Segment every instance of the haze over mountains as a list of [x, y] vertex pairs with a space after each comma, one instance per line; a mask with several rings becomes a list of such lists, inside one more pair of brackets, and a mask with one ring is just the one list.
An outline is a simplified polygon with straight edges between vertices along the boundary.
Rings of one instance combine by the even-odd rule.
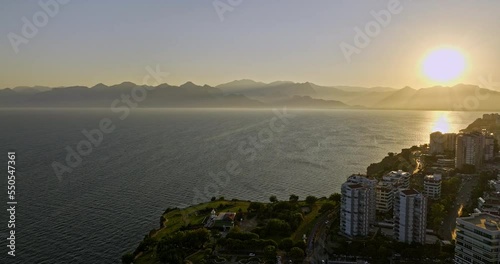
[[[189, 82], [179, 86], [173, 86], [166, 84], [155, 86], [138, 85], [128, 82], [110, 86], [99, 84], [92, 87], [78, 86], [53, 88], [41, 86], [8, 88], [0, 90], [0, 107], [110, 107], [113, 101], [122, 100], [124, 96], [130, 96], [132, 92], [141, 90], [146, 91], [144, 100], [135, 102], [140, 107], [172, 108], [177, 107], [210, 108], [264, 108], [285, 106], [289, 108], [316, 108], [320, 109], [331, 108], [349, 109], [354, 108], [431, 110], [500, 110], [500, 92], [490, 90], [472, 85], [459, 84], [452, 87], [443, 87], [439, 86], [419, 89], [415, 89], [408, 87], [397, 89], [386, 87], [375, 87], [371, 88], [344, 86], [321, 86], [309, 82], [303, 83], [297, 83], [286, 81], [278, 81], [270, 83], [257, 82], [252, 80], [245, 79], [231, 82], [213, 87], [206, 85], [202, 86]], [[142, 96], [141, 92], [137, 92], [138, 97]]]

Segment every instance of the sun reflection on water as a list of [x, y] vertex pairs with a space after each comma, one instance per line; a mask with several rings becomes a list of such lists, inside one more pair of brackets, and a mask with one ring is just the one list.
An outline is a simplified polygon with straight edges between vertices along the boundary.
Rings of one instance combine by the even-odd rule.
[[443, 133], [447, 133], [451, 132], [451, 122], [447, 114], [445, 113], [438, 113], [435, 118], [435, 120], [432, 128], [432, 132], [436, 132], [438, 131]]

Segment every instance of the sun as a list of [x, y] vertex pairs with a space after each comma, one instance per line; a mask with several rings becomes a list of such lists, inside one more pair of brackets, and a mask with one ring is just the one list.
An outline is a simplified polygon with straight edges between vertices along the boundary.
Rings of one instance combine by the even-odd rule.
[[461, 77], [466, 67], [466, 61], [464, 56], [460, 50], [450, 47], [441, 47], [432, 51], [426, 55], [423, 61], [422, 66], [423, 73], [426, 77], [432, 81], [441, 83], [445, 83], [450, 82], [456, 80]]

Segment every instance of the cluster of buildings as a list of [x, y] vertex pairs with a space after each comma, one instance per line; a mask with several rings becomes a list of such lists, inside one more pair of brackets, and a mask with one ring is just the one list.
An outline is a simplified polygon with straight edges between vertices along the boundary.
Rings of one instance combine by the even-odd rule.
[[[351, 238], [368, 236], [372, 225], [376, 225], [376, 214], [387, 215], [392, 211], [392, 228], [394, 239], [401, 242], [425, 244], [426, 238], [426, 228], [428, 205], [428, 200], [438, 200], [441, 196], [443, 172], [456, 169], [481, 168], [485, 162], [495, 159], [495, 135], [483, 129], [482, 131], [454, 133], [446, 133], [436, 132], [431, 134], [429, 150], [431, 155], [442, 156], [435, 163], [437, 173], [425, 176], [423, 183], [423, 193], [410, 188], [410, 182], [411, 174], [403, 171], [392, 171], [378, 180], [360, 174], [350, 176], [341, 187], [341, 194], [340, 231], [346, 236]], [[500, 263], [500, 174], [496, 181], [490, 181], [490, 186], [495, 190], [478, 199], [478, 207], [473, 214], [468, 217], [457, 218], [457, 226], [455, 256], [455, 263]], [[500, 114], [483, 115], [483, 120], [500, 125]]]
[[463, 169], [467, 165], [471, 165], [477, 168], [482, 167], [485, 161], [490, 161], [495, 157], [494, 148], [494, 135], [485, 131], [480, 132], [462, 133], [457, 136], [456, 153], [455, 157], [456, 163], [455, 167], [459, 169]]
[[[393, 171], [382, 177], [380, 181], [368, 178], [366, 175], [351, 175], [341, 187], [341, 212], [340, 216], [341, 220], [340, 225], [341, 232], [348, 237], [359, 237], [368, 236], [371, 225], [376, 224], [376, 212], [383, 213], [387, 213], [393, 210], [393, 233], [396, 240], [407, 243], [425, 243], [426, 235], [427, 209], [427, 198], [424, 194], [409, 188], [410, 173], [401, 171]], [[440, 195], [440, 179], [436, 178], [429, 182], [433, 185], [426, 190], [430, 192], [435, 196]], [[435, 188], [438, 182], [439, 187]]]
[[482, 118], [485, 121], [491, 122], [497, 125], [500, 125], [500, 114], [496, 113], [492, 113], [494, 114], [484, 114]]
[[483, 193], [482, 197], [479, 197], [477, 203], [477, 208], [474, 210], [478, 213], [482, 212], [487, 213], [494, 215], [500, 216], [500, 173], [495, 180], [491, 180], [487, 183], [492, 191], [486, 192]]
[[478, 206], [470, 216], [466, 217], [461, 217], [456, 219], [456, 233], [455, 256], [455, 263], [463, 264], [486, 263], [500, 263], [500, 175], [496, 179], [489, 182], [494, 191], [484, 194], [483, 197], [478, 198]]
[[463, 169], [467, 166], [474, 166], [474, 168], [479, 168], [483, 166], [483, 163], [494, 159], [496, 153], [494, 152], [495, 140], [494, 135], [486, 130], [470, 132], [465, 132], [457, 134], [453, 133], [447, 133], [435, 132], [430, 135], [430, 154], [436, 155], [443, 154], [455, 153], [455, 168], [459, 169]]

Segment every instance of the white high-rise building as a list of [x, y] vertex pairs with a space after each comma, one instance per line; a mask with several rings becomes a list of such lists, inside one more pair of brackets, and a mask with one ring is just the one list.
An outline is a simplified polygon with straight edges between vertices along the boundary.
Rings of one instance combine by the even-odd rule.
[[393, 209], [393, 206], [394, 194], [397, 190], [392, 183], [388, 182], [380, 181], [376, 187], [376, 209], [377, 211], [382, 213], [386, 213]]
[[430, 145], [429, 143], [430, 153], [433, 154], [440, 154], [444, 153], [444, 137], [442, 133], [440, 132], [435, 132], [431, 134], [430, 135]]
[[494, 147], [495, 145], [495, 138], [493, 134], [486, 133], [485, 137], [484, 146], [484, 160], [486, 161], [490, 161], [494, 159], [495, 157]]
[[410, 173], [399, 170], [400, 171], [393, 171], [383, 176], [382, 180], [378, 184], [376, 188], [376, 205], [377, 211], [382, 213], [386, 213], [393, 209], [393, 205], [394, 197], [398, 189], [405, 189], [409, 187]]
[[483, 161], [484, 149], [484, 138], [481, 132], [474, 132], [472, 133], [462, 133], [457, 136], [456, 159], [456, 168], [463, 169], [465, 165], [472, 165], [478, 167], [482, 166]]
[[423, 194], [427, 197], [431, 199], [436, 199], [440, 198], [441, 194], [441, 190], [442, 176], [441, 174], [435, 174], [433, 175], [428, 175], [424, 177], [424, 190]]
[[361, 236], [368, 236], [370, 224], [374, 223], [376, 219], [375, 196], [375, 186], [377, 182], [376, 180], [370, 179], [363, 175], [351, 175], [341, 187], [341, 207], [340, 228], [342, 233], [350, 237]]
[[426, 239], [427, 204], [427, 200], [425, 196], [417, 191], [412, 189], [404, 189], [398, 191], [398, 195], [396, 195], [394, 202], [394, 235], [396, 240], [406, 243], [415, 243], [424, 244]]
[[478, 168], [482, 166], [485, 161], [491, 160], [495, 158], [494, 147], [494, 135], [490, 133], [485, 130], [481, 132], [462, 133], [457, 136], [456, 147], [456, 168], [463, 169], [465, 165], [472, 165]]
[[454, 152], [456, 147], [456, 140], [457, 134], [453, 133], [446, 133], [444, 134], [440, 132], [435, 132], [431, 134], [430, 135], [430, 153], [433, 154], [442, 154], [446, 152]]
[[462, 264], [489, 263], [487, 264], [500, 263], [500, 218], [486, 213], [475, 213], [468, 217], [457, 218], [456, 223], [457, 233], [455, 251], [455, 263]]

